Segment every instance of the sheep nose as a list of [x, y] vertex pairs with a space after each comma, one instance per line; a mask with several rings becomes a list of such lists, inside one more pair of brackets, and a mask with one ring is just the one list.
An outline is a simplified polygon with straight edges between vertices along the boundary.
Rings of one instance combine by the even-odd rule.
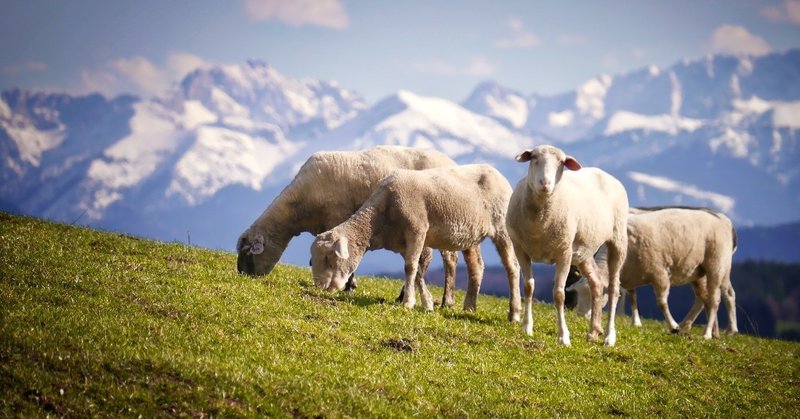
[[548, 189], [551, 183], [548, 179], [541, 179], [540, 181], [539, 179], [539, 183], [543, 188]]

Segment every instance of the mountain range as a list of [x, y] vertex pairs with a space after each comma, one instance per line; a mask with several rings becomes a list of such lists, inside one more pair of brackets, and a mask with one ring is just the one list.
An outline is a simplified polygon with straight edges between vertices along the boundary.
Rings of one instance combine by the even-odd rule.
[[[461, 104], [402, 90], [370, 105], [356, 93], [333, 82], [288, 77], [261, 61], [196, 69], [165, 93], [154, 98], [85, 96], [8, 89], [0, 96], [0, 209], [170, 241], [174, 240], [231, 251], [236, 238], [286, 185], [313, 151], [360, 149], [381, 143], [440, 149], [460, 163], [485, 162], [496, 166], [514, 185], [527, 169], [512, 158], [525, 148], [544, 143], [559, 145], [586, 166], [599, 166], [619, 178], [627, 188], [632, 206], [696, 205], [713, 207], [728, 214], [739, 227], [773, 227], [800, 220], [800, 142], [800, 49], [762, 56], [713, 56], [680, 62], [666, 68], [650, 67], [624, 74], [598, 76], [570, 92], [548, 96], [520, 93], [492, 81], [479, 84]], [[302, 265], [307, 259], [310, 237], [304, 234], [290, 246], [283, 260]], [[380, 252], [364, 262], [365, 271], [386, 270]], [[497, 259], [487, 251], [487, 264]]]

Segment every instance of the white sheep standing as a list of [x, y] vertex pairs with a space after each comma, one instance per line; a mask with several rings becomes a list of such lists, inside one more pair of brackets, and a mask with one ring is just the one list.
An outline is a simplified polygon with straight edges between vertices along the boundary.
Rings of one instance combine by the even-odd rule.
[[612, 346], [616, 343], [615, 317], [619, 284], [619, 274], [627, 247], [626, 225], [628, 208], [627, 194], [623, 186], [616, 178], [597, 168], [582, 168], [577, 160], [560, 149], [549, 145], [543, 145], [522, 152], [515, 158], [519, 162], [530, 162], [527, 176], [518, 182], [511, 197], [506, 221], [523, 276], [524, 286], [524, 307], [523, 330], [528, 336], [533, 334], [532, 300], [535, 284], [531, 267], [532, 262], [556, 264], [553, 293], [557, 313], [558, 343], [569, 346], [571, 341], [564, 314], [565, 285], [571, 265], [575, 264], [588, 279], [592, 294], [592, 312], [587, 340], [594, 342], [603, 332], [601, 321], [602, 313], [601, 302], [602, 286], [593, 257], [602, 244], [609, 247], [609, 270], [611, 274], [608, 290], [611, 302], [605, 345]]
[[[457, 165], [452, 159], [439, 151], [395, 146], [379, 146], [362, 151], [328, 151], [315, 153], [306, 161], [292, 181], [238, 239], [236, 249], [238, 253], [237, 267], [239, 272], [251, 275], [266, 275], [270, 273], [293, 237], [307, 231], [315, 235], [330, 229], [348, 219], [370, 196], [375, 185], [394, 170], [399, 168], [416, 170]], [[469, 280], [464, 309], [473, 309], [483, 272], [480, 249], [476, 247], [463, 251], [468, 267], [480, 267], [479, 271], [469, 270]], [[445, 271], [445, 288], [442, 305], [453, 306], [456, 254], [451, 252], [442, 252]], [[354, 288], [354, 280], [347, 285]]]
[[[641, 326], [636, 297], [635, 288], [644, 285], [652, 285], [656, 295], [656, 302], [672, 332], [690, 328], [704, 306], [709, 318], [704, 334], [706, 339], [718, 336], [718, 329], [716, 313], [720, 296], [725, 303], [729, 322], [729, 333], [738, 333], [735, 303], [735, 292], [730, 281], [732, 258], [737, 246], [737, 236], [731, 220], [723, 214], [707, 208], [683, 207], [654, 207], [650, 208], [631, 208], [628, 220], [628, 252], [620, 276], [620, 286], [628, 292], [634, 326]], [[696, 296], [693, 306], [679, 325], [674, 319], [668, 307], [668, 297], [671, 286], [678, 286], [690, 283]], [[599, 267], [601, 280], [607, 281], [606, 251], [602, 247], [595, 257]], [[579, 291], [577, 312], [585, 312], [585, 298]]]
[[425, 247], [455, 251], [472, 248], [489, 236], [497, 249], [507, 273], [510, 288], [509, 321], [519, 321], [520, 302], [518, 280], [519, 268], [512, 254], [512, 246], [504, 223], [509, 198], [512, 192], [510, 184], [496, 169], [484, 164], [430, 169], [421, 171], [397, 170], [380, 182], [371, 196], [351, 218], [334, 228], [318, 235], [311, 246], [312, 260], [312, 273], [317, 286], [330, 291], [341, 290], [350, 274], [355, 271], [366, 249], [384, 248], [404, 255], [406, 280], [403, 306], [410, 308], [415, 305], [415, 286], [418, 286], [423, 307], [429, 311], [434, 307], [422, 277], [416, 273]]

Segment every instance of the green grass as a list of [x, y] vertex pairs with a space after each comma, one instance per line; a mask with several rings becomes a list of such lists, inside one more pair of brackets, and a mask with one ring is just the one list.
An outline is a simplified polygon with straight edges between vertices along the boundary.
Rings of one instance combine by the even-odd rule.
[[615, 415], [650, 416], [800, 417], [800, 344], [738, 335], [704, 342], [698, 326], [687, 336], [670, 335], [662, 323], [646, 321], [643, 328], [631, 328], [627, 316], [618, 320], [618, 347], [608, 348], [586, 342], [587, 322], [569, 312], [573, 346], [567, 349], [556, 345], [554, 308], [548, 304], [535, 304], [535, 336], [524, 336], [519, 325], [506, 322], [507, 300], [482, 295], [477, 312], [405, 310], [393, 302], [401, 282], [364, 277], [355, 295], [335, 295], [315, 290], [308, 269], [281, 265], [268, 277], [254, 279], [235, 273], [235, 255], [62, 225], [0, 213], [0, 416], [319, 416], [342, 417], [611, 416]]

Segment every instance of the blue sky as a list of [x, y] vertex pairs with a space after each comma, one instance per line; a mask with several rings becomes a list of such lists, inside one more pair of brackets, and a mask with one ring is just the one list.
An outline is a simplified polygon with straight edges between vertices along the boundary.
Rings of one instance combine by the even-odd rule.
[[760, 54], [800, 47], [800, 0], [656, 1], [538, 1], [228, 0], [141, 0], [135, 1], [77, 0], [68, 1], [0, 0], [0, 89], [17, 88], [78, 93], [98, 91], [108, 96], [126, 91], [144, 96], [157, 95], [198, 65], [243, 63], [246, 59], [262, 59], [287, 76], [335, 80], [373, 102], [400, 89], [460, 101], [481, 81], [493, 80], [524, 93], [554, 94], [570, 90], [596, 75], [624, 73], [651, 64], [667, 66], [685, 58], [696, 59], [711, 53]]

